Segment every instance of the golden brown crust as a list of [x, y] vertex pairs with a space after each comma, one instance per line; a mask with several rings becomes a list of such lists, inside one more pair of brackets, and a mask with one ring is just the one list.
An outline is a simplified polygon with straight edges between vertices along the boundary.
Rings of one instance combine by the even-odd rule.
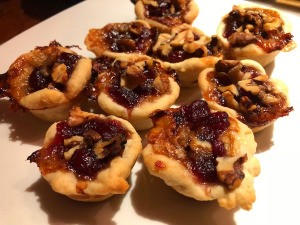
[[[290, 51], [296, 47], [296, 43], [292, 40], [286, 43], [281, 50], [276, 49], [269, 51], [264, 49], [256, 43], [250, 43], [246, 45], [240, 46], [232, 46], [228, 38], [224, 37], [224, 34], [226, 25], [225, 20], [229, 17], [229, 13], [224, 15], [221, 21], [217, 30], [217, 34], [226, 49], [228, 54], [227, 58], [240, 60], [245, 59], [251, 59], [256, 61], [260, 63], [264, 67], [273, 62], [275, 58], [281, 51], [286, 52]], [[242, 4], [234, 6], [233, 5], [233, 9], [237, 10], [244, 13], [248, 10], [252, 10], [262, 14], [264, 16], [261, 16], [263, 22], [262, 26], [265, 32], [268, 32], [274, 30], [282, 30], [283, 33], [291, 33], [291, 25], [283, 13], [276, 9], [263, 6], [251, 3], [246, 4]], [[250, 28], [244, 28], [240, 31], [234, 33], [243, 33], [248, 35], [253, 32]], [[262, 10], [270, 10], [265, 12]], [[274, 13], [268, 13], [272, 11]]]
[[[135, 12], [138, 19], [145, 20], [151, 25], [149, 26], [159, 28], [160, 32], [164, 32], [169, 33], [173, 27], [175, 27], [185, 23], [190, 24], [197, 18], [199, 11], [198, 7], [194, 0], [178, 0], [174, 1], [179, 5], [177, 8], [181, 8], [179, 12], [167, 13], [170, 15], [163, 17], [165, 16], [154, 16], [152, 17], [147, 15], [146, 16], [147, 12], [146, 8], [150, 5], [153, 7], [158, 7], [158, 1], [154, 0], [138, 0], [135, 4]], [[175, 10], [174, 4], [172, 7], [174, 9], [169, 9], [170, 11]]]
[[[99, 172], [94, 180], [79, 180], [73, 172], [69, 170], [58, 170], [54, 172], [46, 173], [42, 173], [43, 177], [48, 181], [54, 191], [67, 196], [75, 200], [82, 201], [101, 201], [115, 194], [123, 194], [128, 190], [129, 186], [128, 182], [126, 180], [140, 153], [142, 148], [140, 137], [130, 123], [114, 116], [105, 116], [81, 111], [78, 107], [71, 110], [71, 116], [69, 117], [68, 122], [70, 124], [78, 125], [85, 121], [92, 119], [99, 119], [109, 121], [117, 121], [121, 123], [122, 127], [126, 129], [129, 133], [129, 136], [125, 145], [122, 155], [114, 158], [110, 163], [109, 167]], [[56, 129], [57, 123], [54, 123], [48, 130], [45, 136], [43, 148], [49, 147], [52, 143], [57, 132]]]
[[[220, 206], [229, 209], [239, 206], [249, 211], [255, 201], [255, 192], [253, 184], [254, 177], [260, 173], [260, 165], [258, 161], [254, 156], [256, 149], [256, 144], [253, 133], [248, 127], [234, 118], [229, 117], [230, 125], [228, 129], [221, 135], [220, 140], [224, 145], [227, 152], [227, 156], [221, 157], [217, 157], [218, 164], [216, 169], [218, 174], [231, 174], [230, 171], [234, 171], [233, 166], [239, 160], [246, 157], [242, 163], [241, 172], [243, 174], [242, 179], [232, 186], [228, 186], [221, 184], [202, 183], [192, 171], [182, 162], [184, 153], [179, 147], [172, 144], [169, 138], [173, 138], [179, 142], [181, 140], [180, 136], [168, 137], [162, 134], [158, 135], [157, 143], [148, 143], [142, 152], [143, 160], [147, 168], [151, 174], [160, 178], [167, 184], [183, 195], [202, 201], [218, 200]], [[160, 149], [164, 146], [173, 153], [169, 155], [160, 153]], [[153, 133], [160, 129], [160, 122], [149, 131]], [[198, 140], [207, 148], [211, 148], [209, 144]], [[192, 132], [188, 137], [193, 139]], [[160, 143], [165, 143], [161, 147]]]
[[[241, 121], [249, 126], [253, 132], [258, 132], [273, 124], [279, 117], [287, 115], [292, 109], [289, 105], [288, 94], [288, 90], [286, 86], [282, 81], [268, 77], [263, 67], [255, 61], [251, 60], [245, 60], [237, 61], [225, 60], [222, 62], [237, 64], [228, 73], [224, 73], [224, 77], [226, 77], [231, 81], [229, 85], [216, 84], [213, 80], [216, 73], [216, 68], [209, 68], [200, 73], [198, 83], [203, 97], [208, 103], [212, 109], [226, 112], [230, 115], [241, 120]], [[253, 69], [252, 70], [259, 75], [253, 78], [249, 75], [238, 72], [238, 68], [243, 65]], [[244, 102], [249, 97], [242, 97], [244, 92], [248, 92], [257, 97], [256, 101], [254, 97], [250, 98], [253, 102], [249, 102], [248, 108], [245, 107]], [[220, 98], [224, 98], [225, 103], [221, 105]], [[260, 107], [265, 108], [263, 111]], [[220, 93], [219, 98], [217, 93]]]

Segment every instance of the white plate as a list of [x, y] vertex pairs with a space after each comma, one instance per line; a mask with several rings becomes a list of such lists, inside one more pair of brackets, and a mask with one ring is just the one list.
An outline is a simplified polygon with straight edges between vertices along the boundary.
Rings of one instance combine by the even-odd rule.
[[[130, 181], [132, 185], [129, 191], [123, 196], [115, 196], [103, 202], [95, 203], [82, 203], [74, 201], [53, 192], [50, 187], [40, 176], [38, 169], [35, 164], [31, 164], [26, 159], [32, 152], [40, 148], [45, 132], [49, 125], [40, 121], [28, 113], [12, 113], [9, 109], [9, 105], [6, 99], [0, 100], [0, 175], [1, 179], [0, 194], [0, 225], [40, 225], [44, 224], [59, 225], [72, 224], [135, 225], [139, 224], [148, 225], [168, 224], [177, 225], [203, 224], [214, 225], [250, 225], [285, 224], [292, 225], [300, 224], [299, 218], [300, 186], [298, 180], [300, 153], [298, 138], [300, 125], [299, 100], [300, 92], [299, 61], [300, 57], [299, 48], [288, 53], [280, 53], [275, 62], [267, 68], [268, 72], [286, 82], [289, 88], [291, 103], [294, 107], [294, 111], [287, 117], [278, 119], [274, 125], [255, 136], [258, 143], [257, 156], [261, 163], [262, 172], [255, 181], [257, 199], [251, 211], [245, 211], [240, 209], [226, 210], [219, 207], [216, 201], [208, 202], [198, 202], [183, 196], [168, 187], [160, 180], [150, 176], [140, 160], [134, 167]], [[99, 28], [110, 22], [121, 22], [130, 21], [135, 19], [133, 6], [129, 0], [87, 0], [53, 17], [30, 29], [0, 46], [0, 73], [5, 73], [9, 66], [19, 55], [32, 49], [36, 46], [46, 45], [51, 41], [55, 39], [63, 45], [79, 45], [83, 50], [78, 52], [92, 58], [92, 53], [86, 51], [83, 42], [89, 28]], [[198, 0], [200, 13], [194, 25], [209, 34], [214, 34], [222, 15], [229, 11], [234, 1], [221, 1], [216, 0], [202, 1]], [[293, 33], [296, 41], [300, 44], [300, 16], [299, 12], [286, 12], [294, 25]]]

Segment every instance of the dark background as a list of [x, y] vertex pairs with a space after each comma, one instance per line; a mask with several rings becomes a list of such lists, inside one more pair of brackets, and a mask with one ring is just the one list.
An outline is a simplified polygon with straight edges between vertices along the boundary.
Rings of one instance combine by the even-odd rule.
[[0, 0], [0, 45], [23, 31], [56, 14], [61, 11], [78, 3], [84, 0]]

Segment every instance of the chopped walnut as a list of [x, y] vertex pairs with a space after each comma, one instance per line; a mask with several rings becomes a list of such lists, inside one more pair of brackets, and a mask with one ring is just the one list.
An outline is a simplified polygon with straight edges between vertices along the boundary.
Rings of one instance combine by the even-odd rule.
[[143, 0], [143, 3], [147, 5], [151, 5], [155, 7], [158, 7], [158, 2], [154, 0]]
[[163, 33], [164, 34], [159, 35], [158, 39], [154, 47], [153, 46], [153, 51], [156, 52], [160, 51], [162, 55], [167, 55], [171, 52], [173, 48], [179, 47], [183, 47], [181, 48], [188, 53], [194, 53], [196, 50], [201, 49], [207, 54], [207, 46], [211, 41], [211, 37], [210, 37], [206, 35], [201, 31], [187, 24], [183, 24], [183, 25], [173, 28], [171, 34], [167, 34]]
[[218, 157], [217, 160], [218, 164], [217, 166], [217, 170], [218, 176], [220, 180], [221, 181], [226, 184], [229, 189], [233, 189], [239, 186], [243, 180], [245, 176], [245, 175], [242, 170], [243, 164], [248, 160], [247, 155], [243, 155], [245, 156], [225, 157]]
[[84, 146], [84, 138], [81, 136], [72, 136], [71, 138], [67, 139], [64, 140], [64, 145], [70, 149], [64, 153], [64, 158], [67, 160], [69, 160], [72, 156], [75, 151], [83, 146]]
[[258, 95], [261, 89], [260, 88], [254, 81], [253, 83], [251, 79], [246, 79], [248, 80], [242, 80], [238, 82], [238, 85], [246, 91], [248, 91], [252, 93], [254, 95]]
[[239, 104], [235, 98], [234, 97], [233, 93], [229, 91], [226, 91], [222, 93], [222, 95], [226, 101], [226, 104], [231, 108], [235, 109], [235, 110], [239, 109]]
[[222, 92], [224, 92], [228, 91], [236, 96], [240, 95], [239, 94], [237, 89], [235, 85], [233, 84], [226, 86], [218, 86], [217, 89]]
[[60, 64], [56, 66], [55, 67], [52, 73], [51, 74], [53, 81], [55, 81], [57, 83], [65, 84], [68, 80], [67, 67], [65, 64]]
[[103, 141], [102, 140], [98, 141], [94, 146], [94, 149], [93, 149], [98, 158], [101, 159], [105, 157], [104, 148], [106, 146], [112, 143], [112, 141]]

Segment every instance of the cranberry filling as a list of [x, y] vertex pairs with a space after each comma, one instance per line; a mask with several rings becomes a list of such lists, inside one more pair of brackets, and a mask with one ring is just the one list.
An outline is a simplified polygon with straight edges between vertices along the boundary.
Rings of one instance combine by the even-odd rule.
[[[28, 161], [37, 163], [43, 175], [61, 170], [72, 171], [78, 179], [89, 180], [95, 179], [99, 171], [100, 171], [108, 167], [112, 159], [123, 154], [125, 144], [129, 135], [128, 131], [124, 129], [118, 121], [96, 119], [92, 119], [80, 125], [75, 126], [71, 126], [66, 122], [59, 122], [57, 125], [57, 132], [53, 141], [49, 146], [36, 151], [29, 156]], [[95, 144], [100, 141], [109, 141], [110, 143], [104, 147], [101, 158], [98, 157], [93, 149], [95, 148]], [[73, 142], [67, 147], [64, 142], [68, 139], [75, 136], [80, 136], [84, 138], [83, 143]], [[65, 159], [64, 154], [66, 152], [78, 144], [79, 146], [68, 160]]]
[[[148, 65], [146, 61], [144, 68], [132, 75], [128, 74], [126, 70], [131, 66], [134, 65], [134, 62], [129, 62], [115, 61], [114, 59], [103, 56], [98, 58], [94, 61], [93, 70], [94, 70], [93, 75], [92, 82], [93, 84], [89, 86], [86, 92], [91, 99], [96, 99], [100, 92], [103, 91], [107, 93], [115, 102], [123, 106], [129, 110], [138, 105], [143, 99], [151, 100], [163, 94], [164, 94], [153, 85], [154, 79], [159, 76], [163, 83], [169, 84], [169, 76], [176, 77], [176, 75], [174, 71], [165, 70], [160, 64], [159, 62], [154, 61], [152, 65]], [[121, 86], [121, 79], [124, 79], [130, 82], [134, 82], [136, 84], [132, 86], [134, 87]]]
[[[254, 43], [261, 47], [264, 50], [269, 53], [274, 51], [283, 49], [288, 43], [292, 41], [293, 36], [289, 33], [285, 33], [282, 27], [278, 29], [274, 29], [266, 31], [263, 28], [264, 23], [263, 14], [267, 15], [269, 17], [274, 17], [280, 18], [280, 15], [276, 12], [272, 10], [266, 9], [251, 9], [254, 11], [246, 11], [245, 15], [241, 15], [238, 10], [232, 10], [229, 14], [225, 21], [225, 31], [223, 35], [225, 38], [229, 39], [232, 46], [235, 47], [242, 47], [252, 43]], [[236, 32], [241, 26], [245, 30], [247, 25], [254, 26], [250, 33], [240, 32]]]
[[[52, 81], [51, 75], [47, 73], [47, 74], [40, 72], [42, 71], [42, 67], [38, 67], [33, 70], [33, 71], [30, 75], [28, 79], [28, 83], [32, 93], [33, 92], [49, 87], [48, 86]], [[48, 68], [47, 70], [49, 70]]]
[[[154, 6], [150, 4], [146, 4], [145, 7], [145, 15], [146, 17], [162, 23], [168, 26], [173, 26], [180, 25], [182, 20], [182, 18], [185, 12], [184, 9], [182, 9], [177, 0], [157, 0], [158, 6]], [[190, 1], [185, 1], [188, 2], [184, 4], [186, 4]]]
[[[34, 68], [28, 79], [28, 83], [30, 91], [30, 92], [34, 92], [50, 86], [58, 89], [62, 91], [64, 89], [64, 85], [63, 85], [52, 80], [51, 73], [51, 67], [55, 65], [54, 64], [50, 66], [42, 66]], [[67, 69], [67, 73], [69, 77], [72, 73], [78, 60], [80, 59], [80, 56], [74, 54], [62, 52], [58, 58], [57, 57], [56, 63], [66, 65]]]
[[7, 73], [3, 73], [5, 74], [0, 74], [0, 98], [7, 97], [7, 92], [9, 88], [9, 86], [6, 81], [7, 81], [8, 76]]
[[63, 52], [62, 52], [57, 60], [57, 63], [60, 64], [65, 64], [67, 68], [67, 73], [69, 77], [72, 73], [75, 67], [77, 62], [81, 57], [79, 55]]
[[[150, 131], [147, 136], [148, 142], [154, 146], [154, 151], [161, 154], [165, 154], [181, 162], [198, 178], [199, 182], [215, 184], [220, 182], [217, 175], [216, 166], [217, 165], [216, 158], [226, 156], [226, 150], [223, 143], [219, 139], [220, 135], [226, 131], [230, 125], [227, 112], [211, 112], [207, 103], [202, 100], [197, 100], [188, 105], [173, 109], [158, 111], [151, 115], [154, 125], [157, 126]], [[206, 141], [210, 143], [212, 147], [211, 149], [199, 146], [195, 147], [192, 143], [192, 137], [196, 137], [199, 141]], [[184, 159], [176, 155], [175, 149], [182, 149], [185, 153]], [[162, 146], [171, 146], [172, 147], [165, 148]]]

